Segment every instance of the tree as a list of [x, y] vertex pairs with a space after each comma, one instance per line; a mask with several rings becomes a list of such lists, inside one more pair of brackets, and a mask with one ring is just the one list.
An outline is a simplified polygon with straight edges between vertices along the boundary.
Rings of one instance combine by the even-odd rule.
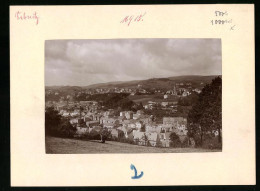
[[50, 136], [67, 137], [71, 137], [75, 134], [76, 130], [76, 128], [72, 126], [68, 119], [63, 118], [59, 115], [58, 111], [53, 108], [54, 107], [48, 107], [50, 108], [46, 108], [45, 115], [45, 132], [46, 136]]
[[103, 128], [100, 132], [100, 136], [102, 144], [103, 143], [105, 143], [105, 142], [110, 135], [110, 133], [107, 128]]
[[61, 117], [58, 112], [58, 111], [53, 108], [55, 107], [48, 107], [47, 109], [46, 107], [45, 114], [45, 133], [48, 137], [48, 135], [52, 136], [56, 136], [58, 133], [58, 128], [61, 123]]
[[140, 131], [141, 132], [145, 132], [145, 127], [146, 126], [142, 125]]
[[170, 139], [172, 142], [172, 146], [177, 147], [175, 146], [180, 146], [181, 144], [181, 142], [179, 136], [174, 132], [173, 131], [170, 135]]
[[145, 133], [142, 137], [142, 139], [143, 141], [144, 139], [145, 145], [149, 146], [146, 144], [150, 141], [148, 141], [148, 137]]
[[75, 135], [76, 129], [73, 125], [72, 127], [72, 125], [69, 121], [68, 119], [63, 119], [61, 124], [59, 125], [58, 132], [58, 136], [65, 137], [73, 137], [74, 133]]
[[188, 134], [192, 137], [199, 133], [200, 137], [200, 143], [203, 144], [203, 139], [204, 135], [208, 132], [212, 132], [212, 130], [217, 130], [219, 133], [218, 141], [221, 142], [222, 117], [221, 105], [222, 97], [222, 79], [219, 77], [216, 78], [211, 81], [211, 84], [207, 84], [202, 90], [197, 101], [192, 107], [188, 115]]
[[144, 109], [142, 102], [140, 102], [137, 106], [137, 108], [135, 109], [140, 110]]
[[156, 147], [162, 147], [162, 143], [160, 139], [159, 135], [157, 135], [156, 142]]

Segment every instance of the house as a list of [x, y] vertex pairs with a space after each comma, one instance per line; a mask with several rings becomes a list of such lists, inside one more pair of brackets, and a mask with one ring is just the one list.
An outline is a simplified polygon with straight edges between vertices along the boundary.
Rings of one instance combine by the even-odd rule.
[[105, 116], [106, 117], [101, 117], [100, 120], [100, 124], [110, 124], [119, 125], [119, 120], [117, 118]]
[[95, 134], [99, 134], [103, 128], [100, 126], [93, 126], [89, 128], [89, 133]]
[[117, 118], [119, 122], [119, 124], [122, 124], [125, 119], [126, 121], [126, 117], [124, 116], [120, 116]]
[[201, 93], [201, 90], [197, 88], [193, 90], [193, 91], [197, 93]]
[[70, 115], [70, 113], [69, 112], [65, 112], [61, 115], [64, 117], [69, 117]]
[[187, 119], [182, 117], [163, 117], [163, 124], [166, 125], [172, 124], [173, 125], [177, 123], [184, 122], [185, 122], [187, 123]]
[[140, 131], [140, 130], [144, 125], [142, 121], [139, 121], [135, 123], [135, 125], [136, 129]]
[[145, 114], [144, 113], [144, 111], [140, 110], [139, 109], [136, 113], [136, 114], [141, 115]]
[[149, 142], [151, 146], [155, 147], [156, 145], [157, 143], [158, 145], [158, 141], [160, 141], [158, 134], [159, 133], [154, 132], [152, 133], [146, 133], [148, 139], [148, 143]]
[[144, 140], [145, 134], [145, 132], [143, 132], [133, 131], [133, 139], [136, 144], [141, 145], [146, 145], [145, 138]]
[[128, 139], [128, 132], [129, 134], [132, 130], [132, 128], [121, 126], [122, 127], [118, 127], [117, 130], [119, 130], [123, 132], [126, 139], [127, 137]]
[[188, 91], [184, 91], [182, 94], [183, 97], [185, 97], [189, 95], [190, 93]]
[[157, 125], [153, 123], [148, 123], [150, 124], [145, 124], [145, 132], [155, 132], [156, 130]]
[[105, 111], [103, 115], [106, 116], [113, 116], [114, 114], [114, 110], [112, 109], [107, 110], [109, 111]]
[[84, 119], [85, 122], [90, 121], [92, 121], [91, 117], [87, 115], [85, 115], [83, 119]]
[[73, 124], [77, 124], [78, 122], [78, 118], [72, 118], [71, 120], [70, 118], [70, 123]]
[[105, 128], [112, 129], [115, 127], [115, 124], [111, 123], [103, 123], [103, 127]]
[[144, 89], [140, 89], [139, 92], [142, 93], [146, 93], [148, 92]]
[[161, 126], [161, 131], [164, 132], [171, 132], [174, 128], [175, 127], [171, 124], [163, 124], [159, 125]]
[[136, 129], [136, 123], [130, 123], [126, 126], [132, 129]]
[[161, 102], [161, 106], [165, 107], [170, 103], [167, 102]]
[[83, 135], [87, 133], [88, 131], [89, 133], [89, 128], [85, 127], [82, 127], [78, 126], [75, 134], [78, 135]]
[[74, 111], [69, 114], [73, 117], [76, 116], [78, 116], [80, 115], [80, 113], [78, 110], [74, 110]]
[[163, 120], [163, 124], [166, 128], [166, 126], [171, 126], [172, 124], [172, 127], [170, 131], [172, 131], [176, 133], [178, 135], [187, 135], [187, 119], [182, 117], [164, 117]]
[[160, 123], [159, 125], [154, 122], [150, 123], [145, 125], [146, 132], [152, 132], [161, 133], [162, 131], [162, 126]]
[[145, 107], [143, 108], [148, 109], [152, 109], [152, 106], [148, 104], [143, 106]]
[[128, 119], [133, 119], [133, 112], [132, 111], [128, 111], [125, 113], [125, 117]]
[[111, 132], [111, 137], [114, 138], [118, 138], [118, 130], [116, 129], [111, 129], [110, 134]]
[[138, 114], [133, 114], [133, 119], [139, 119], [140, 117], [140, 115]]
[[170, 133], [168, 132], [164, 133], [160, 133], [159, 136], [162, 148], [163, 147], [169, 147], [170, 145]]
[[152, 122], [152, 118], [150, 116], [146, 115], [142, 116], [141, 116], [139, 120], [140, 121], [144, 122], [143, 123], [143, 124], [147, 124], [151, 122]]
[[125, 113], [125, 111], [121, 111], [120, 114], [120, 116], [125, 116], [126, 111]]
[[99, 121], [87, 121], [86, 124], [88, 127], [96, 126], [100, 124]]
[[99, 114], [93, 114], [92, 116], [92, 120], [95, 121], [99, 121], [101, 117], [101, 115]]
[[122, 124], [128, 126], [128, 124], [135, 123], [137, 122], [137, 120], [131, 119], [127, 119], [123, 121]]

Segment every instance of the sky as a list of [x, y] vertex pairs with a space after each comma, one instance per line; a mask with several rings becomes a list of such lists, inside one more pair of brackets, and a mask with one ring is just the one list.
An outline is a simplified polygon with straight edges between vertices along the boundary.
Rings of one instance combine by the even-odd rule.
[[85, 86], [93, 84], [120, 81], [126, 81], [168, 77], [186, 75], [221, 75], [222, 67], [221, 44], [221, 39], [115, 39], [111, 40], [49, 40], [45, 41], [45, 86], [51, 86], [56, 85]]

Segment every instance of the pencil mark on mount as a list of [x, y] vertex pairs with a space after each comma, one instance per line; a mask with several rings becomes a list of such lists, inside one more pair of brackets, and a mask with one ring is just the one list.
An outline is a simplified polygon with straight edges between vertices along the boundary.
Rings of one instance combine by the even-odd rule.
[[210, 20], [212, 26], [222, 26], [226, 28], [226, 27], [231, 30], [234, 30], [234, 27], [237, 26], [233, 24], [235, 24], [232, 18], [231, 19], [231, 14], [228, 13], [228, 11], [215, 11], [215, 14], [213, 14], [214, 18]]
[[133, 169], [135, 174], [135, 175], [130, 178], [134, 179], [138, 179], [142, 177], [144, 173], [143, 172], [142, 170], [141, 172], [138, 176], [137, 173], [137, 171], [135, 166], [134, 166], [132, 163], [130, 167], [132, 171]]
[[234, 30], [234, 27], [237, 25], [235, 25], [231, 27], [230, 30]]

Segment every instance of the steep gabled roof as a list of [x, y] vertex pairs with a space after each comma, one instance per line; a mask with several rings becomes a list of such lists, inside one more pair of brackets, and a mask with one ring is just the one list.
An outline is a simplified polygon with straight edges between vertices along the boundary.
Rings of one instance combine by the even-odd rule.
[[146, 135], [148, 136], [148, 140], [151, 141], [156, 141], [157, 139], [158, 133], [154, 132], [152, 133], [147, 133]]
[[144, 132], [135, 132], [134, 135], [134, 139], [140, 139], [138, 140], [142, 139], [145, 134]]

